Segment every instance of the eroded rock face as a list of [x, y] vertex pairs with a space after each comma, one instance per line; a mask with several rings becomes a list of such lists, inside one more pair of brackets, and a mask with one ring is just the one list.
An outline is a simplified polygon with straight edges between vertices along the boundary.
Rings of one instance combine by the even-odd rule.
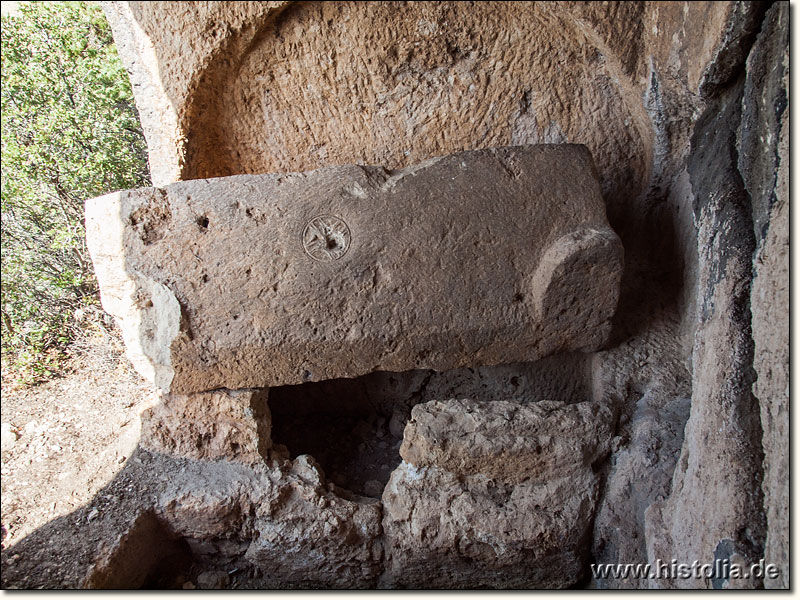
[[261, 462], [271, 447], [271, 419], [267, 404], [268, 389], [234, 391], [221, 389], [213, 391], [187, 395], [167, 394], [160, 397], [159, 401], [143, 412], [140, 444], [147, 450], [200, 460], [223, 459], [246, 463]]
[[782, 2], [769, 9], [743, 71], [712, 103], [697, 124], [689, 167], [696, 197], [695, 208], [699, 248], [698, 323], [693, 356], [693, 388], [691, 414], [669, 499], [652, 504], [646, 514], [649, 559], [672, 557], [728, 560], [751, 565], [762, 556], [777, 568], [778, 577], [735, 579], [719, 574], [701, 581], [653, 581], [650, 586], [728, 588], [786, 587], [788, 583], [786, 544], [788, 529], [784, 511], [787, 504], [786, 472], [788, 453], [785, 416], [779, 417], [787, 405], [788, 326], [787, 263], [788, 240], [783, 206], [785, 190], [782, 169], [788, 156], [785, 135], [787, 7]]
[[238, 560], [257, 566], [268, 580], [282, 586], [350, 588], [373, 586], [380, 570], [381, 507], [377, 500], [336, 493], [312, 458], [304, 455], [292, 461], [279, 459], [256, 469], [225, 469], [223, 465], [195, 467], [175, 479], [172, 486], [161, 498], [159, 516], [174, 532], [186, 538], [195, 553], [208, 555], [210, 561]]
[[[144, 124], [156, 186], [186, 179], [281, 171], [305, 171], [332, 164], [380, 164], [395, 170], [431, 157], [466, 150], [514, 144], [577, 142], [586, 144], [596, 158], [605, 188], [614, 196], [636, 196], [647, 176], [647, 123], [639, 102], [631, 102], [618, 82], [620, 68], [615, 57], [598, 47], [592, 28], [575, 21], [568, 8], [554, 10], [546, 5], [481, 3], [466, 11], [457, 3], [425, 2], [410, 5], [395, 2], [318, 4], [272, 2], [206, 5], [130, 2], [106, 10], [113, 29], [124, 34], [121, 55], [132, 74], [137, 103], [158, 108]], [[604, 27], [614, 26], [614, 19], [633, 21], [639, 11], [621, 15], [597, 14]], [[136, 47], [149, 45], [153, 49], [144, 53]]]
[[383, 495], [384, 513], [383, 526], [389, 565], [381, 580], [385, 586], [456, 588], [483, 586], [504, 588], [527, 587], [560, 588], [574, 583], [582, 571], [587, 548], [585, 544], [597, 501], [598, 481], [591, 465], [608, 452], [611, 436], [612, 414], [608, 408], [588, 402], [576, 405], [553, 403], [525, 406], [502, 402], [481, 402], [465, 399], [416, 405], [405, 431], [402, 453], [405, 460], [392, 475]]
[[[183, 461], [155, 500], [154, 505], [133, 518], [132, 524], [107, 546], [98, 550], [98, 559], [83, 585], [90, 587], [108, 588], [158, 584], [160, 574], [170, 581], [169, 567], [177, 569], [176, 559], [201, 565], [205, 573], [234, 572], [241, 568], [256, 568], [261, 574], [259, 587], [353, 588], [373, 587], [381, 569], [381, 506], [377, 500], [354, 496], [327, 483], [322, 472], [311, 457], [302, 456], [291, 462], [279, 454], [260, 464], [243, 465], [229, 462]], [[159, 561], [165, 562], [165, 569], [160, 568]], [[173, 457], [161, 457], [169, 463]]]
[[219, 2], [201, 4], [181, 1], [148, 3], [132, 2], [103, 2], [103, 9], [114, 31], [115, 42], [131, 75], [132, 86], [143, 128], [146, 132], [152, 181], [159, 186], [179, 180], [184, 160], [182, 123], [186, 115], [186, 103], [198, 86], [198, 77], [228, 45], [231, 33], [246, 34], [255, 22], [269, 23], [289, 3], [282, 1], [248, 2], [235, 3]]
[[788, 532], [790, 498], [789, 493], [789, 273], [789, 83], [788, 22], [790, 9], [786, 3], [777, 3], [766, 15], [763, 28], [747, 61], [748, 80], [745, 86], [740, 134], [742, 149], [739, 156], [740, 170], [753, 202], [753, 222], [757, 246], [754, 261], [754, 276], [751, 293], [752, 329], [754, 345], [754, 366], [757, 376], [752, 391], [759, 400], [763, 433], [764, 471], [762, 484], [767, 521], [767, 531], [764, 556], [768, 562], [783, 566], [778, 579], [765, 578], [764, 587], [789, 589], [789, 541]]
[[623, 263], [621, 243], [608, 225], [590, 155], [583, 146], [547, 145], [459, 153], [395, 172], [371, 167], [333, 167], [302, 174], [247, 176], [178, 183], [165, 188], [123, 192], [87, 201], [87, 234], [106, 309], [119, 319], [141, 373], [166, 392], [187, 393], [225, 387], [233, 390], [355, 376], [377, 370], [438, 369], [533, 360], [560, 351], [594, 349], [605, 340], [616, 306]]
[[460, 476], [436, 467], [417, 468], [405, 462], [392, 476], [383, 496], [385, 514], [383, 524], [390, 566], [382, 579], [382, 585], [394, 587], [459, 589], [479, 587], [502, 588], [564, 588], [576, 582], [583, 569], [585, 536], [591, 521], [597, 493], [597, 480], [588, 472], [541, 482], [525, 482], [516, 485], [494, 480], [484, 475]]
[[[649, 560], [677, 560], [690, 563], [694, 560], [712, 563], [714, 558], [738, 556], [750, 564], [757, 562], [763, 550], [765, 527], [761, 486], [762, 469], [761, 430], [757, 400], [753, 395], [753, 345], [749, 312], [752, 259], [755, 243], [747, 194], [736, 170], [734, 144], [741, 116], [743, 76], [700, 119], [693, 141], [694, 152], [689, 167], [696, 196], [695, 211], [699, 242], [698, 323], [693, 351], [692, 405], [680, 457], [673, 476], [671, 496], [662, 502], [655, 502], [646, 510]], [[759, 580], [722, 581], [673, 579], [648, 582], [653, 587], [760, 587]]]
[[404, 460], [419, 468], [434, 466], [462, 476], [482, 474], [489, 478], [514, 483], [525, 481], [542, 481], [567, 475], [574, 469], [583, 469], [607, 455], [613, 431], [613, 413], [609, 407], [590, 402], [568, 405], [553, 400], [524, 405], [504, 401], [484, 402], [468, 399], [445, 400], [416, 405], [406, 426], [400, 453]]

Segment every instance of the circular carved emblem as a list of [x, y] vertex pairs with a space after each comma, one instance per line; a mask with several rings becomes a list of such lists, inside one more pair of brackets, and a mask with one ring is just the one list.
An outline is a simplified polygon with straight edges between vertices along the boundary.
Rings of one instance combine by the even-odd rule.
[[332, 261], [341, 258], [349, 248], [351, 240], [351, 233], [346, 223], [338, 217], [330, 215], [321, 215], [314, 218], [305, 226], [302, 236], [303, 246], [307, 254], [315, 260], [324, 261]]

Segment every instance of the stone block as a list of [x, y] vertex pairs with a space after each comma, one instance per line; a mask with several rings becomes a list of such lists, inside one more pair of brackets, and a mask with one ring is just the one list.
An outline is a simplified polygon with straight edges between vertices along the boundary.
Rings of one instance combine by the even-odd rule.
[[566, 587], [577, 581], [584, 567], [584, 542], [590, 531], [597, 498], [598, 480], [591, 465], [608, 453], [613, 429], [613, 413], [607, 406], [590, 402], [568, 405], [557, 401], [522, 405], [504, 401], [483, 402], [463, 399], [443, 402], [435, 401], [415, 406], [405, 430], [401, 454], [405, 461], [394, 471], [383, 493], [384, 513], [383, 525], [389, 566], [381, 582], [386, 586], [456, 588], [480, 585], [499, 588]]
[[273, 386], [361, 375], [378, 370], [401, 371], [417, 368], [447, 369], [534, 360], [556, 352], [595, 349], [605, 341], [617, 303], [623, 262], [621, 241], [609, 227], [591, 155], [582, 145], [543, 145], [470, 151], [435, 159], [398, 171], [358, 166], [329, 167], [305, 173], [238, 176], [176, 183], [160, 189], [129, 190], [89, 200], [86, 206], [88, 244], [100, 284], [103, 307], [120, 321], [130, 358], [139, 371], [163, 391], [189, 393], [224, 387], [232, 389]]
[[403, 459], [417, 467], [435, 466], [460, 475], [483, 474], [491, 478], [512, 483], [524, 481], [544, 481], [588, 468], [609, 453], [614, 424], [612, 411], [606, 405], [590, 402], [566, 405], [562, 402], [546, 401], [525, 405], [505, 401], [483, 402], [470, 399], [455, 399], [444, 402], [436, 401], [416, 405], [406, 426], [400, 453]]
[[142, 414], [142, 430], [140, 445], [148, 450], [200, 460], [214, 460], [221, 459], [247, 463], [260, 462], [271, 447], [271, 418], [267, 404], [268, 390], [223, 390], [185, 395], [173, 394], [163, 394], [157, 403], [145, 409]]
[[496, 481], [482, 474], [463, 476], [435, 467], [418, 468], [404, 462], [393, 473], [383, 495], [384, 510], [383, 527], [388, 566], [381, 579], [382, 586], [417, 588], [565, 588], [575, 583], [582, 573], [585, 550], [585, 537], [589, 532], [597, 495], [597, 479], [590, 469], [544, 481], [513, 484]]

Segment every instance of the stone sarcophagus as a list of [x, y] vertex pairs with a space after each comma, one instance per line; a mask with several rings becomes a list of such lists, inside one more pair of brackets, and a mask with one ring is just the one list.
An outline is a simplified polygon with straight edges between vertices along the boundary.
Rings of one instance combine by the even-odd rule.
[[623, 264], [622, 244], [608, 224], [591, 156], [585, 146], [567, 144], [496, 148], [455, 154], [396, 171], [360, 166], [329, 167], [305, 173], [250, 175], [180, 182], [166, 187], [124, 191], [89, 200], [86, 206], [87, 238], [100, 285], [103, 305], [121, 324], [129, 356], [139, 371], [163, 391], [178, 393], [274, 386], [360, 375], [378, 370], [443, 369], [534, 360], [556, 352], [596, 349], [606, 338], [617, 303]]

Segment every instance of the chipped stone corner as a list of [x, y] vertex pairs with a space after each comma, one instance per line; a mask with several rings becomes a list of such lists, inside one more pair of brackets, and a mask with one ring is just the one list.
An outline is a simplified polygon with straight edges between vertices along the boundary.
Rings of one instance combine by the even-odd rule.
[[[101, 287], [101, 302], [104, 309], [115, 318], [122, 331], [127, 356], [138, 372], [160, 390], [169, 391], [174, 376], [170, 348], [180, 332], [182, 309], [174, 294], [163, 284], [148, 278], [129, 267], [128, 258], [130, 239], [129, 227], [138, 228], [144, 244], [154, 235], [154, 224], [142, 224], [149, 218], [147, 206], [150, 196], [163, 197], [163, 191], [153, 188], [132, 192], [117, 192], [86, 201], [86, 225], [87, 245], [94, 264], [98, 280], [105, 283]], [[162, 218], [157, 216], [155, 222]]]

